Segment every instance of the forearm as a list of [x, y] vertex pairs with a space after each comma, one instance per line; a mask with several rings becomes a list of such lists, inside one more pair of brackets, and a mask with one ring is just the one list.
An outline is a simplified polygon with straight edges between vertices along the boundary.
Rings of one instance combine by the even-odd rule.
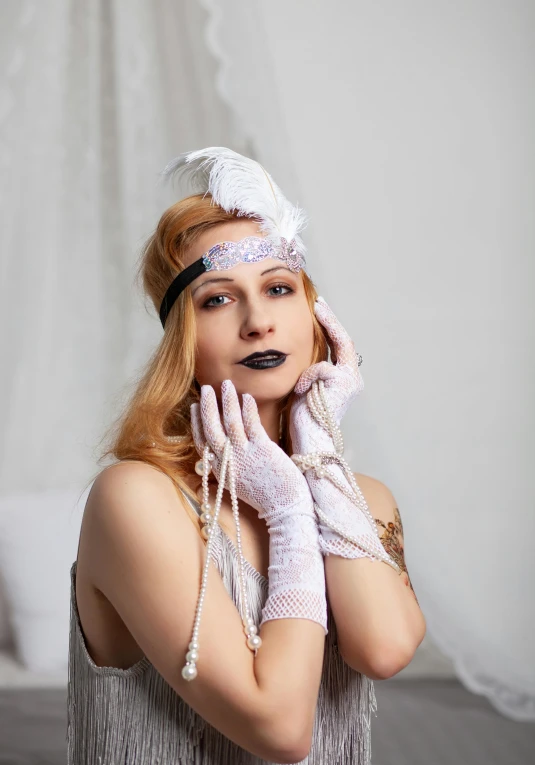
[[[411, 586], [404, 564], [402, 549], [396, 554], [391, 537], [380, 537], [370, 508], [384, 513], [393, 506], [387, 503], [392, 499], [386, 487], [373, 479], [367, 479], [366, 493], [370, 501], [370, 507], [354, 475], [348, 474], [357, 493], [351, 500], [327, 477], [318, 478], [314, 471], [308, 471], [307, 479], [319, 511], [333, 523], [345, 528], [361, 545], [349, 541], [320, 521], [320, 540], [325, 553], [326, 586], [337, 629], [341, 652], [348, 664], [365, 673], [392, 676], [408, 664], [425, 634], [425, 621]], [[328, 468], [347, 490], [351, 485], [339, 465], [332, 465]], [[379, 552], [384, 556], [386, 562], [380, 561]]]
[[254, 672], [261, 700], [261, 706], [265, 714], [264, 723], [259, 726], [268, 741], [274, 739], [286, 745], [290, 743], [303, 753], [295, 759], [295, 763], [304, 757], [311, 740], [322, 671], [325, 640], [324, 629], [317, 623], [309, 619], [285, 618], [264, 622], [260, 631], [263, 643], [254, 662]]
[[311, 740], [312, 731], [323, 662], [323, 653], [327, 628], [327, 607], [324, 563], [319, 544], [319, 535], [311, 498], [308, 492], [301, 503], [272, 514], [268, 517], [269, 543], [268, 596], [262, 611], [261, 632], [262, 644], [255, 661], [255, 672], [259, 686], [264, 692], [280, 726], [290, 725], [301, 741]]
[[350, 559], [328, 554], [325, 558], [325, 568], [327, 592], [337, 630], [340, 651], [345, 661], [356, 670], [376, 679], [384, 679], [397, 673], [410, 662], [425, 634], [426, 626], [424, 617], [406, 577], [400, 576], [393, 568], [383, 563], [366, 558]]

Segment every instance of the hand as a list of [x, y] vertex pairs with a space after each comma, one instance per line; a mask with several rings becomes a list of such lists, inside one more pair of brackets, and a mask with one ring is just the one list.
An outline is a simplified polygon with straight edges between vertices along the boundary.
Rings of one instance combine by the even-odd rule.
[[[352, 340], [324, 301], [319, 297], [314, 307], [316, 316], [326, 329], [333, 344], [336, 356], [336, 363], [322, 362], [312, 365], [301, 376], [295, 387], [297, 395], [292, 405], [290, 416], [290, 433], [294, 454], [309, 455], [319, 452], [335, 452], [332, 436], [313, 417], [307, 401], [307, 393], [315, 380], [323, 380], [325, 397], [333, 418], [338, 426], [350, 403], [363, 388], [363, 382], [359, 370], [359, 360]], [[356, 500], [341, 491], [332, 481], [313, 469], [306, 469], [306, 478], [315, 502], [319, 519], [320, 545], [324, 555], [332, 554], [348, 558], [369, 557], [373, 559], [389, 561], [389, 557], [382, 546], [375, 526], [362, 495]], [[342, 467], [335, 463], [328, 467], [329, 475], [348, 491], [350, 487]], [[335, 529], [341, 529], [345, 533], [340, 533]]]
[[325, 430], [318, 425], [310, 413], [305, 396], [315, 380], [323, 380], [326, 399], [334, 419], [339, 426], [351, 402], [362, 391], [364, 384], [359, 368], [359, 356], [349, 335], [323, 298], [318, 297], [315, 304], [315, 316], [326, 329], [335, 351], [336, 363], [324, 361], [314, 364], [303, 372], [294, 389], [297, 395], [293, 403], [290, 418], [290, 434], [292, 441], [293, 451], [297, 453], [307, 453], [313, 451], [328, 451], [333, 449], [332, 440]]
[[261, 423], [254, 398], [248, 394], [243, 394], [243, 411], [241, 411], [237, 393], [231, 381], [226, 379], [222, 384], [223, 429], [214, 390], [211, 386], [202, 386], [200, 403], [191, 406], [191, 419], [194, 442], [201, 456], [206, 442], [216, 457], [211, 463], [218, 480], [227, 435], [232, 445], [236, 491], [237, 496], [259, 511], [259, 518], [265, 518], [269, 531], [268, 597], [262, 611], [262, 623], [273, 619], [288, 618], [305, 618], [319, 623], [327, 634], [327, 614], [324, 567], [312, 497], [305, 477], [287, 454], [270, 439]]
[[215, 475], [219, 481], [222, 457], [227, 435], [232, 442], [237, 496], [258, 511], [261, 518], [271, 518], [275, 513], [279, 514], [297, 504], [308, 504], [313, 514], [313, 504], [305, 477], [287, 454], [269, 437], [261, 423], [255, 399], [247, 393], [243, 394], [243, 408], [241, 410], [237, 392], [231, 380], [224, 380], [221, 387], [224, 428], [221, 422], [215, 391], [209, 384], [202, 386], [200, 403], [191, 404], [191, 418], [193, 438], [198, 452], [202, 457], [204, 447], [207, 442], [215, 457], [211, 464]]

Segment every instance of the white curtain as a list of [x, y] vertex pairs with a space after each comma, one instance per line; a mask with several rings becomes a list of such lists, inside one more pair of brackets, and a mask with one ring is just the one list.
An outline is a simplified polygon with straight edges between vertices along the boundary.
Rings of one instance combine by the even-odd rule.
[[450, 659], [460, 680], [474, 692], [484, 694], [501, 713], [515, 720], [535, 720], [535, 633], [534, 482], [535, 272], [533, 211], [535, 207], [535, 5], [522, 2], [391, 0], [376, 4], [343, 0], [320, 2], [202, 0], [211, 15], [213, 49], [221, 61], [220, 84], [267, 164], [312, 216], [308, 240], [312, 277], [350, 332], [364, 358], [362, 369], [366, 389], [344, 422], [347, 455], [353, 469], [383, 479], [395, 494], [405, 526], [407, 564], [433, 640]]
[[0, 45], [3, 72], [0, 85], [0, 201], [2, 213], [1, 237], [0, 322], [2, 337], [2, 374], [0, 378], [0, 492], [4, 497], [17, 492], [82, 486], [95, 471], [95, 446], [120, 405], [122, 396], [161, 336], [161, 326], [153, 311], [150, 315], [132, 284], [139, 248], [177, 192], [159, 183], [158, 172], [178, 152], [215, 144], [245, 150], [237, 127], [214, 87], [217, 65], [204, 44], [207, 13], [195, 0], [110, 0], [58, 0], [38, 1], [6, 0], [1, 6]]
[[163, 333], [158, 317], [133, 284], [140, 246], [155, 226], [162, 211], [178, 197], [177, 190], [161, 184], [157, 174], [176, 153], [215, 144], [227, 145], [248, 152], [232, 114], [215, 88], [217, 66], [205, 43], [207, 13], [195, 0], [6, 0], [0, 6], [0, 572], [0, 650], [11, 651], [36, 683], [35, 671], [52, 675], [66, 663], [69, 609], [69, 566], [75, 558], [83, 500], [76, 501], [85, 484], [97, 471], [98, 443]]

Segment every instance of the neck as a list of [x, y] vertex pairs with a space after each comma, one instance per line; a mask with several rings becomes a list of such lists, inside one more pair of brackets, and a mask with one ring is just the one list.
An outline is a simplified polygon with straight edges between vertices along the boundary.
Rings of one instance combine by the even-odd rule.
[[278, 411], [278, 406], [277, 402], [257, 403], [260, 420], [270, 439], [279, 445], [279, 431], [280, 415]]

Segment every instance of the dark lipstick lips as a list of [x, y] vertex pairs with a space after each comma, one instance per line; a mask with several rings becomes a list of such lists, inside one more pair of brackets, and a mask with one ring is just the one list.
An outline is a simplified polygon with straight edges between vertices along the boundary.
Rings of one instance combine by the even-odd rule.
[[243, 364], [243, 363], [265, 358], [269, 356], [279, 358], [284, 357], [288, 355], [274, 349], [270, 349], [262, 352], [255, 352], [244, 358], [238, 363]]

